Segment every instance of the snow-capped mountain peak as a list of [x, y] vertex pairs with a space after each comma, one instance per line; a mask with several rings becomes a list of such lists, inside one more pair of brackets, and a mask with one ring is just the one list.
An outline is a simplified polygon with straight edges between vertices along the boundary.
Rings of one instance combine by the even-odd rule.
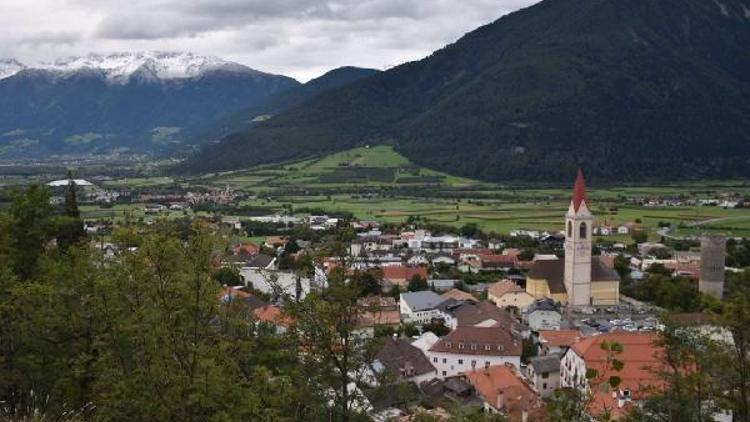
[[0, 80], [14, 75], [22, 70], [27, 69], [25, 65], [14, 59], [6, 59], [0, 58]]
[[51, 62], [42, 62], [37, 68], [64, 75], [86, 70], [96, 70], [102, 72], [109, 81], [115, 83], [125, 83], [134, 75], [140, 79], [159, 80], [190, 78], [198, 77], [209, 71], [223, 69], [235, 72], [255, 72], [252, 68], [211, 56], [201, 56], [190, 53], [176, 52], [135, 52], [137, 53], [91, 54], [87, 56], [62, 58]]

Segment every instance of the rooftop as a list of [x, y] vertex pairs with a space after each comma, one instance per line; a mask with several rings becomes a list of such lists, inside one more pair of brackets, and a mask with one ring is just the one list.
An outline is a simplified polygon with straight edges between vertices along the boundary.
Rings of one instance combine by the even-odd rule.
[[400, 297], [409, 307], [413, 312], [417, 312], [436, 308], [440, 304], [445, 300], [437, 294], [431, 291], [420, 291], [418, 292], [402, 293]]
[[512, 333], [509, 328], [487, 327], [460, 326], [446, 336], [442, 338], [429, 349], [433, 352], [453, 353], [474, 355], [497, 356], [521, 356], [521, 338]]

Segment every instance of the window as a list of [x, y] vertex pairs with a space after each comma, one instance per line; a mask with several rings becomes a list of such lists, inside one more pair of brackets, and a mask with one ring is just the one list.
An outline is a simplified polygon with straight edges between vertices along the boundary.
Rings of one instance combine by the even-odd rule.
[[443, 364], [447, 363], [447, 359], [445, 358], [443, 358], [442, 361], [442, 363], [445, 363]]
[[489, 368], [490, 367], [490, 363], [491, 362], [487, 361], [485, 363], [485, 369]]
[[542, 388], [542, 389], [546, 390], [547, 388], [547, 383], [543, 383]]
[[471, 344], [471, 350], [477, 350], [477, 345], [475, 344]]
[[458, 346], [459, 349], [464, 349], [464, 345], [463, 343], [459, 343]]
[[567, 235], [568, 237], [572, 237], [572, 222], [570, 221], [568, 221], [567, 228]]
[[451, 348], [452, 346], [453, 345], [449, 342], [446, 342], [445, 344], [446, 348]]
[[437, 363], [438, 362], [438, 358], [436, 357], [434, 357], [433, 360], [434, 363]]
[[442, 376], [446, 376], [447, 375], [446, 371], [442, 371]]
[[579, 234], [580, 239], [586, 239], [587, 237], [587, 226], [585, 222], [580, 223]]
[[485, 345], [485, 349], [486, 351], [490, 351], [491, 350], [491, 346], [489, 345]]
[[476, 360], [472, 360], [471, 363], [472, 368], [476, 367]]
[[549, 377], [549, 373], [547, 372], [543, 372], [541, 375], [541, 376], [543, 379], [547, 379]]

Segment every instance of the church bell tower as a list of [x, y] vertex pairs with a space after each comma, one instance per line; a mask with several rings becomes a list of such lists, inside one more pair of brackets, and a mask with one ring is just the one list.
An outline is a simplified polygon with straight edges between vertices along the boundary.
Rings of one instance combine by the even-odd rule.
[[587, 206], [585, 182], [582, 170], [579, 168], [574, 186], [572, 199], [566, 215], [565, 240], [565, 260], [564, 281], [568, 298], [568, 305], [577, 307], [591, 305], [592, 248], [593, 216]]

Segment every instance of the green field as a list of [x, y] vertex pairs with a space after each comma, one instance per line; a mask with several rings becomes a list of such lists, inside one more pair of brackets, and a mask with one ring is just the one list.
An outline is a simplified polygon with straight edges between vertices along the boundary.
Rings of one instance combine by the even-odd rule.
[[[195, 189], [233, 189], [251, 196], [237, 205], [277, 210], [321, 209], [327, 212], [344, 211], [362, 219], [373, 219], [383, 222], [402, 222], [411, 216], [420, 216], [426, 221], [454, 226], [475, 223], [487, 231], [506, 233], [513, 229], [562, 230], [563, 218], [569, 202], [571, 188], [567, 186], [525, 186], [485, 183], [449, 175], [416, 166], [387, 146], [357, 148], [320, 158], [273, 165], [266, 165], [240, 171], [186, 178], [150, 177], [108, 180], [101, 185], [107, 188], [153, 188], [179, 186]], [[722, 233], [733, 236], [750, 236], [750, 210], [713, 207], [644, 207], [631, 205], [624, 199], [636, 197], [643, 198], [677, 197], [702, 199], [731, 194], [750, 196], [750, 184], [746, 181], [721, 181], [723, 182], [679, 183], [644, 186], [589, 186], [589, 202], [598, 224], [615, 225], [636, 221], [656, 239], [658, 224], [670, 223], [673, 236], [691, 236], [706, 233]], [[84, 207], [85, 218], [120, 218], [128, 208], [145, 221], [158, 217], [145, 215], [137, 205], [104, 209]], [[175, 218], [185, 214], [181, 212], [170, 212], [162, 217]]]

